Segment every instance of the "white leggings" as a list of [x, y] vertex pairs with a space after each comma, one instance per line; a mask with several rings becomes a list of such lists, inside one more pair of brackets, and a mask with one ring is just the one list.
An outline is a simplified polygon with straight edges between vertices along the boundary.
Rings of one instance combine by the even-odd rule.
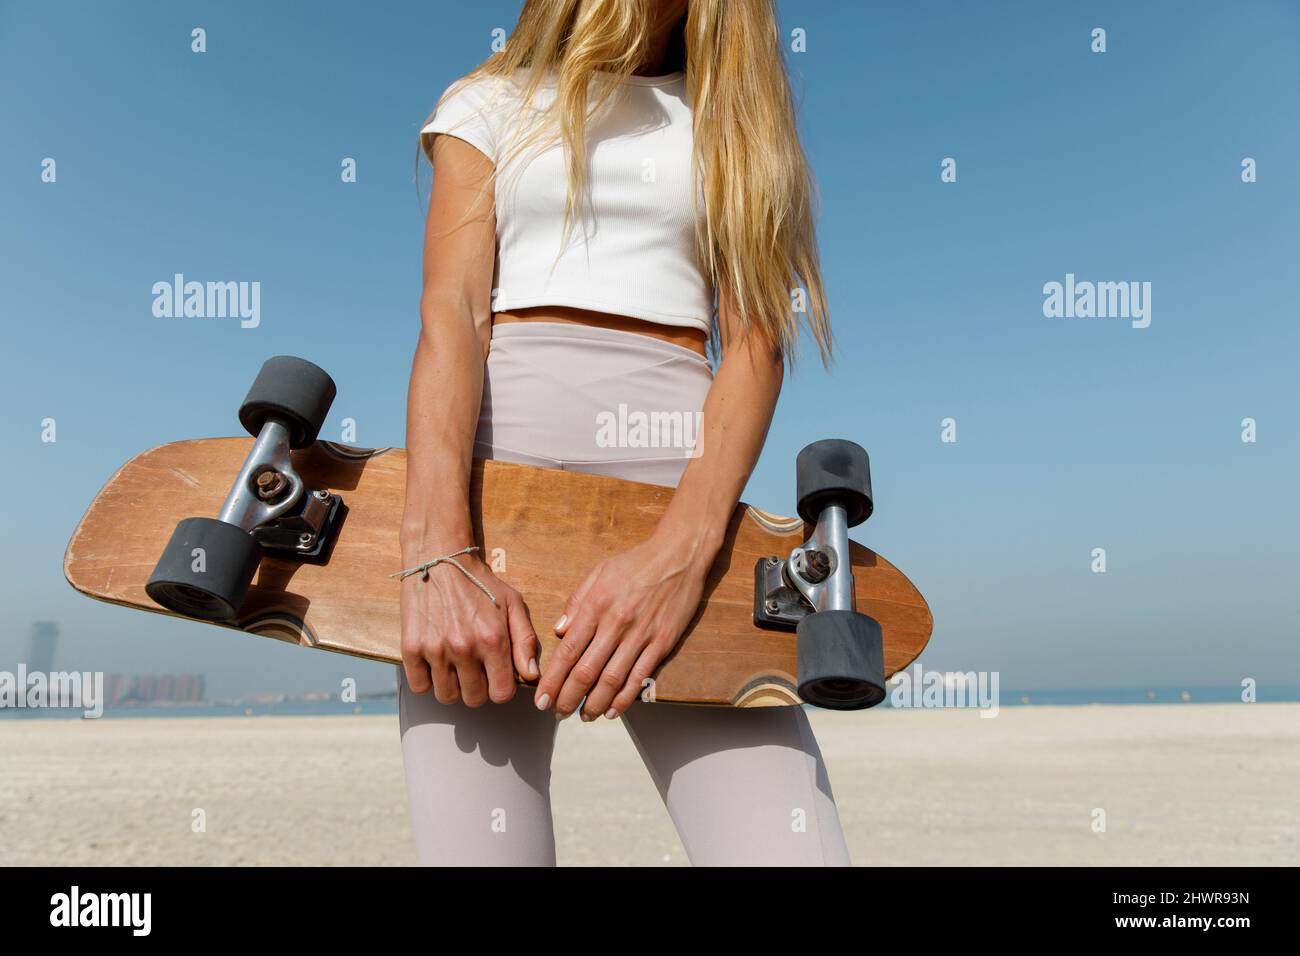
[[[824, 763], [805, 714], [798, 706], [748, 709], [698, 707], [636, 701], [622, 719], [666, 806], [693, 865], [848, 865], [849, 859]], [[487, 363], [475, 456], [596, 473], [675, 486], [688, 460], [683, 451], [626, 440], [607, 448], [609, 431], [600, 432], [598, 417], [603, 413], [671, 413], [700, 411], [713, 376], [707, 361], [688, 349], [636, 334], [552, 322], [495, 325]], [[414, 694], [400, 669], [399, 707], [403, 757], [418, 857], [426, 865], [555, 865], [555, 844], [550, 802], [551, 759], [558, 725], [553, 712], [535, 710], [532, 693], [522, 689], [509, 704], [439, 705], [432, 693]]]

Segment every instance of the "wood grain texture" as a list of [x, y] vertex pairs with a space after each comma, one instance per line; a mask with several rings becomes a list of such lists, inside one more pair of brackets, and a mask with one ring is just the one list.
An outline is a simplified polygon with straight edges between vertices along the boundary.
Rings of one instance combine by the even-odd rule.
[[[348, 511], [327, 566], [264, 558], [240, 613], [239, 629], [308, 646], [385, 661], [400, 662], [399, 583], [387, 576], [401, 566], [398, 532], [403, 503], [406, 459], [402, 449], [358, 449], [322, 442], [292, 455], [296, 467], [309, 488], [327, 488], [342, 495]], [[502, 578], [524, 594], [542, 644], [543, 665], [558, 641], [549, 631], [567, 599], [596, 561], [648, 536], [671, 500], [672, 489], [608, 478], [497, 462], [475, 462], [471, 496], [479, 544]], [[188, 516], [215, 516], [253, 440], [230, 438], [179, 442], [154, 448], [132, 459], [114, 474], [85, 513], [66, 550], [64, 571], [71, 585], [92, 598], [167, 614], [144, 593], [145, 584], [177, 521]], [[753, 567], [761, 556], [787, 554], [805, 539], [804, 523], [742, 506], [732, 516], [724, 547], [706, 582], [705, 603], [684, 639], [656, 676], [655, 697], [661, 701], [742, 706], [795, 704], [795, 633], [759, 629], [752, 623]], [[877, 619], [884, 630], [886, 674], [908, 666], [924, 648], [932, 629], [932, 616], [922, 596], [906, 577], [885, 559], [854, 542], [851, 553], [859, 609]]]

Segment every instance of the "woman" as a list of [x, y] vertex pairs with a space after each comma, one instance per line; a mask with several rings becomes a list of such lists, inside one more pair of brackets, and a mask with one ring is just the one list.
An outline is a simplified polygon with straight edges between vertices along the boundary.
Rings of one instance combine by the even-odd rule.
[[[549, 793], [550, 764], [558, 717], [621, 719], [655, 780], [693, 864], [847, 864], [847, 853], [821, 755], [801, 708], [714, 709], [642, 702], [637, 695], [696, 612], [727, 521], [759, 455], [798, 330], [793, 300], [809, 302], [806, 322], [825, 359], [830, 341], [815, 246], [806, 164], [799, 143], [770, 0], [670, 0], [527, 0], [506, 47], [445, 92], [421, 139], [435, 172], [426, 235], [421, 335], [413, 363], [408, 406], [408, 485], [402, 537], [403, 565], [427, 570], [402, 580], [402, 746], [419, 857], [426, 864], [555, 864]], [[542, 671], [533, 624], [521, 597], [474, 553], [467, 489], [472, 456], [591, 472], [678, 487], [653, 537], [595, 566], [553, 626], [563, 640]], [[621, 405], [644, 412], [702, 413], [702, 429], [693, 449], [607, 448], [597, 421]], [[705, 355], [710, 340], [721, 360], [715, 376]], [[515, 671], [538, 685], [517, 689]]]

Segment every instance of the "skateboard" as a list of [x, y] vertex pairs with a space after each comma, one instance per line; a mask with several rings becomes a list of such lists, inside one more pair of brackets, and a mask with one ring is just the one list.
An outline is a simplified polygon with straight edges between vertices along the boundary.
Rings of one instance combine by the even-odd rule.
[[[265, 363], [239, 411], [240, 422], [253, 437], [178, 441], [145, 451], [121, 466], [93, 500], [68, 544], [63, 568], [69, 584], [89, 597], [136, 609], [192, 618], [309, 647], [400, 663], [399, 583], [388, 575], [400, 568], [399, 528], [405, 493], [405, 453], [401, 448], [363, 449], [316, 439], [336, 392], [327, 373], [304, 359], [278, 355]], [[883, 700], [886, 678], [918, 657], [932, 632], [932, 614], [918, 589], [886, 559], [846, 537], [849, 528], [869, 518], [872, 508], [868, 454], [850, 441], [828, 440], [808, 445], [797, 458], [798, 517], [780, 517], [740, 503], [731, 516], [723, 547], [707, 578], [702, 603], [682, 640], [644, 689], [642, 699], [673, 703], [746, 707], [808, 703], [834, 709], [862, 709]], [[470, 500], [480, 557], [525, 597], [540, 639], [542, 667], [559, 642], [548, 626], [596, 562], [649, 536], [671, 500], [672, 488], [491, 460], [473, 461]]]

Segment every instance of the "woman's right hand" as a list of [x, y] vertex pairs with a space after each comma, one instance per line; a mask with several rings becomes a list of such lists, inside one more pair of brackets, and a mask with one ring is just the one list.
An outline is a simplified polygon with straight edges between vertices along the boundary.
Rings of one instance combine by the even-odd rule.
[[462, 699], [469, 707], [478, 707], [487, 702], [506, 703], [516, 694], [515, 670], [531, 681], [541, 676], [537, 661], [538, 643], [528, 609], [519, 593], [502, 581], [474, 555], [462, 555], [456, 559], [492, 592], [497, 606], [461, 571], [445, 562], [429, 569], [427, 578], [420, 572], [401, 580], [401, 653], [407, 681], [414, 693], [426, 693], [432, 686], [436, 700], [447, 705]]

